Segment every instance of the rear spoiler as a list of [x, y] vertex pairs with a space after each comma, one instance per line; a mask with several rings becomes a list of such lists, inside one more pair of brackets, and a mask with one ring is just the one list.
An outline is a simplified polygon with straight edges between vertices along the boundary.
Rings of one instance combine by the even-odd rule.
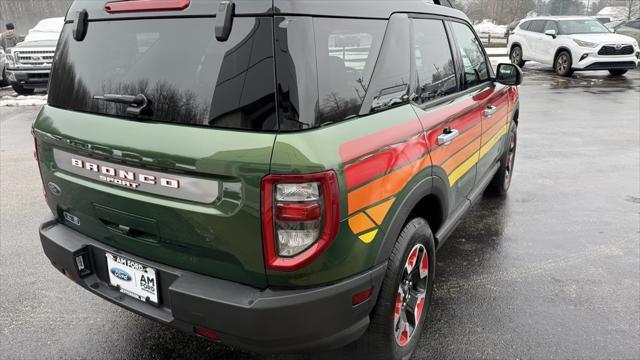
[[[71, 6], [68, 11], [65, 19], [67, 23], [71, 23], [75, 21], [78, 12], [86, 11], [86, 19], [90, 22], [96, 20], [108, 20], [126, 18], [160, 17], [173, 16], [216, 16], [219, 11], [220, 0], [189, 0], [187, 7], [177, 6], [173, 8], [163, 8], [160, 6], [154, 10], [153, 6], [147, 5], [150, 9], [142, 11], [116, 11], [119, 9], [130, 7], [127, 3], [142, 3], [139, 1], [131, 1], [125, 0], [121, 1], [105, 0], [76, 0]], [[268, 16], [273, 15], [273, 0], [233, 0], [233, 12], [234, 16]], [[153, 4], [154, 0], [146, 0], [145, 3]], [[186, 3], [182, 1], [174, 1], [178, 5]], [[111, 13], [107, 10], [107, 4], [112, 9]]]

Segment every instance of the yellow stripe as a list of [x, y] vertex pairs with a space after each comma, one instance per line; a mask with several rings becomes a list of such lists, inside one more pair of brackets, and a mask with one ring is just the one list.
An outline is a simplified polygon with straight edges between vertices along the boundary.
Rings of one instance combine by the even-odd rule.
[[498, 133], [485, 144], [481, 147], [480, 154], [480, 158], [481, 158], [489, 152], [496, 144], [501, 137], [507, 132], [508, 128], [508, 124], [501, 129], [500, 129]]
[[376, 235], [378, 231], [377, 229], [359, 236], [360, 240], [366, 244], [368, 244], [372, 242]]
[[464, 162], [449, 175], [449, 183], [451, 187], [463, 176], [478, 162], [478, 158], [479, 152], [477, 152]]
[[508, 128], [508, 123], [495, 135], [488, 142], [482, 146], [480, 150], [464, 162], [449, 175], [449, 183], [451, 187], [474, 166], [478, 162], [480, 158], [487, 154], [497, 143], [500, 138], [507, 132]]

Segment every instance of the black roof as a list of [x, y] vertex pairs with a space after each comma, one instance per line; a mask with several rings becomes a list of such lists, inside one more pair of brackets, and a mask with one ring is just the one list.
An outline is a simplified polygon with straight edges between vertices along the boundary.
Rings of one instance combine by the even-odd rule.
[[[327, 16], [365, 18], [389, 18], [394, 12], [409, 12], [435, 14], [469, 20], [463, 13], [446, 5], [436, 5], [441, 2], [448, 4], [450, 0], [233, 0], [236, 16], [252, 16], [277, 14]], [[215, 16], [220, 0], [191, 0], [190, 6], [185, 10], [177, 12], [169, 11], [116, 13], [111, 15], [104, 10], [106, 3], [110, 0], [76, 0], [71, 6], [67, 15], [67, 21], [74, 19], [76, 11], [87, 10], [88, 20], [169, 16]]]
[[461, 12], [445, 5], [436, 5], [433, 0], [429, 1], [423, 0], [274, 0], [275, 11], [285, 14], [327, 16], [350, 17], [379, 18], [389, 18], [393, 13], [400, 12], [425, 13], [454, 17], [468, 20], [467, 16]]

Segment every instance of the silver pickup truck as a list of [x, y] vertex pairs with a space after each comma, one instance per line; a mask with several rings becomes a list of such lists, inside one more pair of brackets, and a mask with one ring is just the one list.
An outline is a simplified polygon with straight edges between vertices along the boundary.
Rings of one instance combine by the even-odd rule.
[[49, 75], [58, 39], [64, 23], [64, 18], [51, 18], [40, 21], [34, 28], [30, 30], [24, 41], [19, 43], [14, 47], [7, 50], [6, 56], [5, 75], [5, 80], [7, 80], [18, 94], [28, 94], [33, 93], [36, 89], [47, 88], [49, 80]]

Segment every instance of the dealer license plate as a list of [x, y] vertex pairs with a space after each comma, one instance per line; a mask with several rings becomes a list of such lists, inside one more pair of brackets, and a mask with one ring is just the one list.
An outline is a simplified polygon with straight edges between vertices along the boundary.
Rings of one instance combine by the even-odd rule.
[[122, 293], [146, 302], [150, 302], [156, 304], [158, 303], [158, 280], [156, 276], [156, 270], [126, 258], [108, 253], [106, 254], [110, 285], [118, 288]]

